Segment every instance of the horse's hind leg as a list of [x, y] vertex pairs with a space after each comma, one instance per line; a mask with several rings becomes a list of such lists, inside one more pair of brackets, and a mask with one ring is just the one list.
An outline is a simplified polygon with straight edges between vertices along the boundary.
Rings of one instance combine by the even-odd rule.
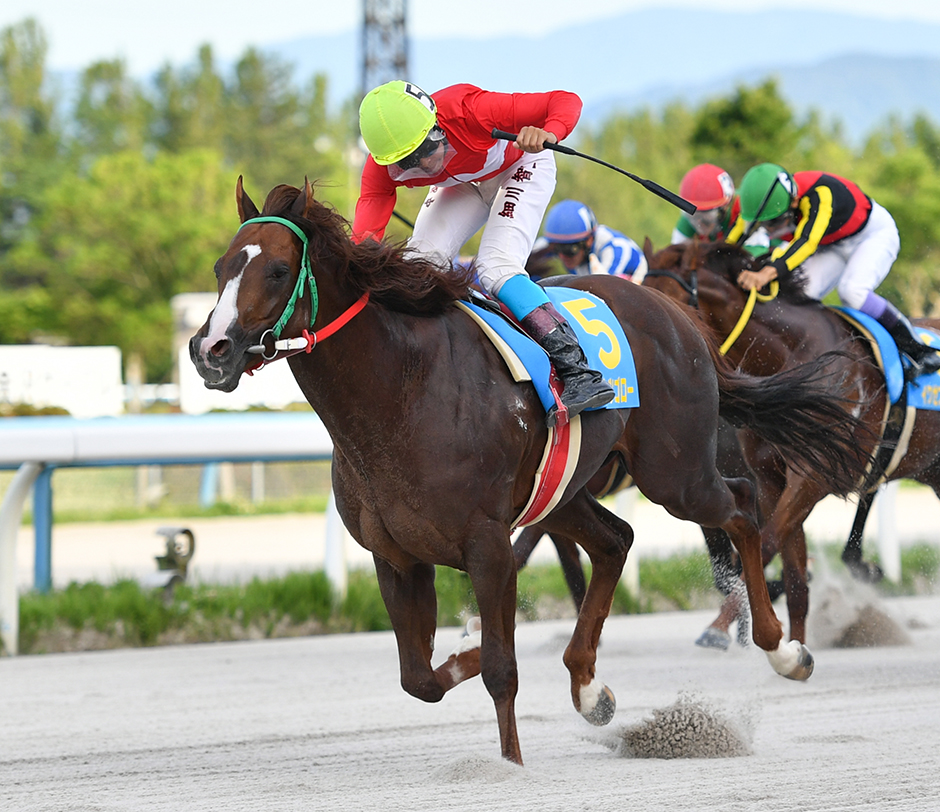
[[764, 576], [761, 548], [761, 535], [753, 515], [753, 487], [749, 479], [728, 479], [724, 481], [733, 494], [737, 508], [734, 515], [723, 527], [732, 539], [741, 557], [743, 574], [753, 621], [753, 639], [756, 645], [765, 651], [772, 666], [778, 673], [791, 679], [806, 680], [813, 672], [813, 657], [800, 640], [785, 643], [782, 626], [773, 610]]
[[572, 699], [575, 707], [590, 723], [598, 725], [608, 724], [614, 714], [615, 702], [612, 692], [595, 675], [596, 655], [603, 624], [610, 611], [615, 590], [633, 540], [633, 530], [627, 523], [603, 507], [586, 491], [582, 492], [547, 520], [550, 531], [577, 540], [587, 552], [592, 562], [592, 574], [573, 635], [564, 655], [564, 662], [570, 673]]

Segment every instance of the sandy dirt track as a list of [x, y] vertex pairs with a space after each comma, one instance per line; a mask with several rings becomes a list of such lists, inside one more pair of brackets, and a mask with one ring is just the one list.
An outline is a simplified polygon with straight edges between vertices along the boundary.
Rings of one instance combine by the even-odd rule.
[[[724, 654], [691, 645], [711, 614], [694, 612], [611, 618], [603, 634], [598, 672], [618, 696], [618, 712], [609, 728], [593, 729], [572, 710], [561, 655], [572, 621], [521, 623], [517, 631], [520, 679], [517, 707], [525, 769], [501, 762], [493, 706], [479, 679], [458, 687], [438, 705], [426, 705], [401, 691], [393, 635], [382, 633], [0, 659], [0, 809], [7, 810], [410, 810], [630, 810], [684, 812], [703, 810], [879, 810], [939, 810], [940, 802], [940, 597], [893, 599], [879, 604], [910, 636], [910, 645], [856, 649], [816, 649], [817, 671], [806, 684], [774, 676], [762, 653], [736, 647]], [[616, 749], [624, 731], [684, 696], [714, 711], [744, 732], [751, 755], [717, 759], [640, 759], [623, 757]], [[459, 629], [439, 630], [437, 663], [459, 642]]]

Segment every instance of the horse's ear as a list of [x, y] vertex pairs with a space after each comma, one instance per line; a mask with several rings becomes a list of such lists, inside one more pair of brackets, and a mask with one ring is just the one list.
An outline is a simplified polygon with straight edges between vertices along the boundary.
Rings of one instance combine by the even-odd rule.
[[646, 236], [644, 240], [643, 247], [643, 252], [648, 264], [652, 263], [652, 259], [654, 252], [653, 245], [649, 236]]
[[292, 211], [305, 219], [311, 219], [310, 214], [315, 204], [313, 187], [306, 175], [304, 181], [304, 190], [303, 195], [298, 197], [293, 206]]
[[243, 186], [243, 179], [241, 175], [238, 178], [236, 186], [236, 199], [239, 217], [242, 223], [249, 219], [259, 216], [260, 213], [256, 206], [250, 198], [244, 191]]

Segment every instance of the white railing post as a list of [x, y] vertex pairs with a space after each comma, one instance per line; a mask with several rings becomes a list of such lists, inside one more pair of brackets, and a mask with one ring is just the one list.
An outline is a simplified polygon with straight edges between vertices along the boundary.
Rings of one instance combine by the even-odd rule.
[[337, 509], [334, 494], [331, 488], [329, 496], [326, 514], [326, 533], [324, 562], [324, 571], [339, 600], [344, 599], [347, 593], [348, 581], [348, 570], [346, 554], [346, 531]]
[[44, 466], [36, 462], [28, 462], [21, 465], [7, 489], [0, 507], [0, 639], [4, 651], [11, 656], [18, 654], [19, 607], [16, 571], [17, 567], [16, 549], [24, 503]]
[[[639, 600], [639, 578], [638, 547], [634, 546], [628, 555], [621, 579], [633, 599]], [[637, 489], [633, 485], [618, 492], [615, 498], [617, 515], [632, 525], [637, 497]]]
[[878, 542], [878, 549], [880, 562], [885, 578], [895, 583], [899, 583], [901, 579], [901, 562], [899, 538], [896, 517], [896, 511], [897, 491], [900, 483], [893, 480], [882, 487], [878, 497], [878, 515], [879, 519]]

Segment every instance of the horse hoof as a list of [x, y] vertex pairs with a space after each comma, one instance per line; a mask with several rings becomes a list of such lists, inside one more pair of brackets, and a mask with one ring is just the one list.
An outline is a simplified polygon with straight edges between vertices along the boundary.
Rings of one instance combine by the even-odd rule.
[[777, 673], [789, 679], [804, 681], [810, 677], [814, 669], [814, 660], [813, 656], [807, 647], [796, 639], [786, 643], [781, 641], [775, 650], [765, 652], [770, 663]]
[[724, 651], [728, 650], [732, 639], [728, 633], [710, 626], [705, 630], [695, 642], [695, 645], [706, 648], [718, 649]]
[[482, 643], [482, 624], [479, 617], [471, 617], [461, 635], [461, 639], [451, 655], [453, 657], [457, 657], [461, 654], [481, 647]]
[[785, 677], [792, 680], [803, 681], [807, 680], [812, 675], [814, 668], [814, 658], [812, 654], [805, 645], [800, 644], [799, 660], [796, 667], [790, 673], [784, 674]]
[[[612, 692], [606, 685], [600, 684], [600, 691], [594, 695], [594, 683], [581, 689], [581, 714], [591, 725], [602, 726], [609, 724], [613, 717], [616, 709], [616, 701]], [[593, 694], [591, 701], [586, 698], [587, 693]], [[590, 711], [585, 710], [590, 706]]]

